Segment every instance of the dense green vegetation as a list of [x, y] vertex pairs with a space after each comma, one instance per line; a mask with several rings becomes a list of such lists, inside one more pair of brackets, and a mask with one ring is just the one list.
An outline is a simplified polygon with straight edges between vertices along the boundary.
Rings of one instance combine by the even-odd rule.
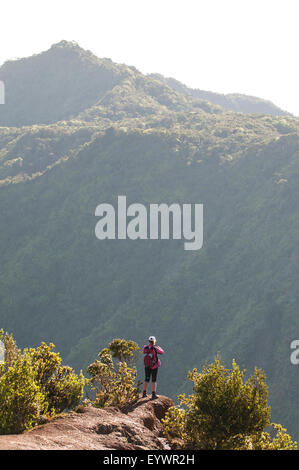
[[[42, 416], [53, 416], [67, 409], [71, 410], [77, 406], [83, 396], [83, 391], [85, 380], [81, 372], [79, 377], [70, 366], [61, 366], [61, 357], [53, 351], [54, 345], [43, 343], [37, 348], [27, 348], [22, 352], [17, 346], [11, 334], [6, 334], [4, 338], [4, 361], [0, 363], [0, 434], [19, 433], [39, 423]], [[3, 336], [3, 330], [0, 330], [0, 341]]]
[[[298, 435], [298, 370], [289, 361], [289, 346], [298, 330], [298, 238], [299, 122], [291, 117], [235, 113], [219, 106], [169, 87], [162, 79], [144, 76], [132, 67], [114, 64], [107, 59], [98, 59], [74, 44], [60, 43], [45, 53], [24, 60], [7, 62], [0, 70], [0, 79], [6, 82], [6, 104], [0, 110], [0, 159], [0, 260], [0, 320], [5, 330], [14, 331], [18, 343], [23, 347], [53, 340], [68, 362], [78, 370], [87, 367], [102, 348], [118, 335], [143, 344], [149, 334], [155, 334], [166, 352], [159, 376], [159, 389], [172, 397], [186, 388], [185, 371], [201, 365], [220, 351], [226, 362], [234, 358], [251, 372], [256, 364], [265, 370], [274, 420], [285, 424], [293, 435]], [[198, 252], [184, 252], [182, 241], [128, 240], [97, 240], [94, 234], [96, 206], [103, 201], [115, 205], [120, 194], [126, 195], [129, 203], [204, 203], [204, 247]]]
[[212, 450], [297, 450], [297, 443], [293, 441], [281, 425], [271, 424], [275, 435], [264, 430], [270, 426], [270, 408], [267, 401], [268, 397], [268, 391], [263, 371], [256, 368], [253, 375], [244, 381], [245, 371], [241, 371], [234, 360], [231, 369], [227, 369], [221, 361], [220, 357], [216, 357], [214, 363], [204, 366], [203, 371], [199, 372], [195, 369], [187, 375], [189, 380], [193, 381], [193, 393], [186, 398], [185, 394], [179, 396], [180, 406], [174, 406], [169, 409], [163, 421], [163, 428], [165, 434], [173, 445], [189, 449]]
[[[51, 342], [48, 346], [44, 341], [38, 348], [26, 348], [22, 351], [18, 348], [13, 336], [0, 330], [0, 339], [3, 356], [0, 362], [0, 434], [20, 433], [48, 420], [65, 411], [69, 412], [77, 408], [83, 398], [84, 386], [87, 397], [83, 400], [82, 405], [99, 407], [112, 406], [122, 406], [138, 399], [140, 381], [137, 381], [137, 373], [136, 364], [140, 351], [139, 346], [133, 341], [121, 339], [114, 339], [107, 347], [100, 351], [96, 360], [87, 367], [88, 378], [84, 377], [81, 371], [78, 376], [70, 366], [61, 365], [62, 360], [59, 353], [52, 351], [55, 347]], [[88, 395], [92, 393], [93, 399]]]
[[91, 378], [88, 380], [88, 384], [96, 394], [94, 401], [92, 403], [94, 407], [115, 406], [121, 406], [131, 402], [137, 399], [139, 395], [139, 389], [140, 381], [137, 381], [137, 373], [136, 364], [138, 356], [140, 352], [138, 345], [134, 341], [121, 339], [114, 339], [111, 343], [98, 354], [98, 359], [88, 366], [87, 371]]
[[[89, 378], [85, 378], [81, 372], [79, 376], [68, 366], [61, 366], [61, 356], [53, 351], [55, 345], [42, 342], [38, 348], [27, 348], [22, 351], [18, 348], [12, 335], [6, 334], [3, 341], [4, 359], [0, 364], [0, 434], [20, 433], [48, 420], [65, 411], [79, 410], [84, 388], [88, 397], [82, 402], [82, 406], [107, 407], [111, 406], [122, 407], [136, 401], [140, 395], [139, 387], [141, 383], [137, 378], [136, 363], [141, 352], [137, 343], [131, 340], [115, 339], [98, 354], [98, 358], [87, 367]], [[253, 375], [244, 381], [245, 374], [233, 360], [232, 369], [226, 369], [218, 356], [213, 364], [205, 365], [201, 374], [195, 369], [188, 373], [189, 380], [193, 381], [193, 393], [187, 397], [184, 393], [178, 397], [180, 405], [170, 407], [162, 421], [164, 434], [173, 448], [201, 449], [296, 450], [297, 445], [280, 425], [272, 424], [275, 434], [265, 431], [270, 425], [270, 407], [267, 402], [268, 392], [263, 371], [256, 368]], [[3, 330], [0, 330], [0, 342], [3, 338]], [[87, 394], [91, 390], [93, 399]]]

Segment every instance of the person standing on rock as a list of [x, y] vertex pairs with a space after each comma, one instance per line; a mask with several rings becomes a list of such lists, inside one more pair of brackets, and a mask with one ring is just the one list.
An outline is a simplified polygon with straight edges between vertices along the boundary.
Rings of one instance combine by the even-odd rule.
[[143, 397], [147, 397], [147, 389], [151, 378], [152, 380], [152, 400], [158, 397], [156, 393], [157, 385], [157, 378], [158, 368], [160, 367], [161, 363], [160, 359], [159, 359], [158, 355], [164, 354], [164, 350], [160, 347], [156, 345], [156, 339], [154, 336], [150, 336], [148, 340], [150, 344], [143, 346], [142, 351], [144, 355], [145, 375], [145, 380], [144, 384]]

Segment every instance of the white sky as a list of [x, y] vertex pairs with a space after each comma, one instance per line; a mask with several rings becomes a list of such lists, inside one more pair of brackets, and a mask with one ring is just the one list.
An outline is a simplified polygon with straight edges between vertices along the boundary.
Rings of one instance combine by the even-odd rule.
[[100, 57], [110, 57], [113, 61], [135, 66], [144, 73], [157, 72], [177, 79], [192, 87], [224, 93], [236, 92], [258, 96], [272, 101], [282, 108], [299, 116], [299, 102], [298, 87], [299, 79], [298, 40], [299, 0], [83, 0], [3, 0], [0, 5], [0, 64], [11, 58], [28, 56], [45, 50], [63, 39], [77, 41], [80, 46], [90, 50]]

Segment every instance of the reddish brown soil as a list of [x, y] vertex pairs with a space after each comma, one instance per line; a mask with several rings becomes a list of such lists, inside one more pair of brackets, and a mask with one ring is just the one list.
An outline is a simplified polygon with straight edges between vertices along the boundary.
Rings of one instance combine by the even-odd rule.
[[79, 449], [90, 450], [135, 450], [170, 449], [162, 434], [160, 421], [164, 416], [167, 410], [173, 403], [171, 399], [162, 396], [154, 400], [148, 398], [140, 399], [135, 403], [128, 405], [121, 410], [114, 408], [98, 409], [91, 407], [80, 407], [77, 412], [65, 414], [22, 434], [0, 436], [0, 450], [7, 450], [54, 450]]

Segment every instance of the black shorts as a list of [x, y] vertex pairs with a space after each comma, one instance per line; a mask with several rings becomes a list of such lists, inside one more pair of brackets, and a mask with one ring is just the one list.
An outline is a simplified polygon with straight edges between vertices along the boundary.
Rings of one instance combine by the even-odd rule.
[[154, 369], [153, 369], [150, 367], [145, 367], [145, 382], [149, 382], [150, 380], [150, 378], [152, 378], [152, 382], [156, 382], [157, 379], [158, 367]]

